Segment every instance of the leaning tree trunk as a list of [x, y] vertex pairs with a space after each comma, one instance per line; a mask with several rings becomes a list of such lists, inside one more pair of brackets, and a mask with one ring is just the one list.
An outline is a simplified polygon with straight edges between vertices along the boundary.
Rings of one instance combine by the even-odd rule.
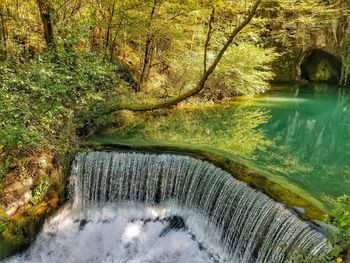
[[[145, 111], [150, 111], [169, 107], [174, 106], [190, 97], [195, 95], [202, 91], [205, 87], [207, 81], [218, 65], [222, 59], [225, 53], [235, 38], [250, 22], [254, 16], [262, 0], [256, 0], [253, 6], [250, 11], [246, 17], [231, 33], [223, 46], [215, 58], [214, 61], [211, 65], [203, 74], [196, 86], [192, 89], [188, 91], [177, 97], [172, 98], [152, 104], [129, 104], [124, 102], [108, 103], [104, 110], [104, 113], [107, 114], [111, 113], [117, 110]], [[212, 34], [208, 34], [209, 39]], [[205, 66], [206, 68], [206, 64], [204, 61]]]
[[55, 43], [53, 31], [52, 14], [52, 9], [49, 0], [36, 0], [40, 13], [42, 24], [43, 24], [44, 36], [46, 43], [48, 49], [54, 49], [55, 47]]

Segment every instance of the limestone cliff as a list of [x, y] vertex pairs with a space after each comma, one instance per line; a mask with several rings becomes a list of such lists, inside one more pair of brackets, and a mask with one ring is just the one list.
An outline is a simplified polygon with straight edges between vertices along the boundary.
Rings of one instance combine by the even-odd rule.
[[330, 23], [317, 31], [305, 31], [302, 45], [295, 45], [294, 49], [287, 52], [281, 48], [284, 54], [276, 64], [277, 76], [275, 81], [280, 82], [288, 82], [299, 81], [303, 79], [311, 81], [327, 82], [332, 83], [338, 83], [341, 75], [341, 46], [344, 39], [350, 35], [350, 1], [346, 0], [330, 0], [330, 8], [333, 7], [335, 11]]

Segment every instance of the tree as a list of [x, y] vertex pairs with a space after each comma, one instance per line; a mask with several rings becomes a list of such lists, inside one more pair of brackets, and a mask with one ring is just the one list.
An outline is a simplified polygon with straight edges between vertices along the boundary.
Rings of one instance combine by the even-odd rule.
[[4, 7], [2, 3], [0, 3], [0, 45], [6, 46], [7, 33], [6, 32], [5, 14]]
[[[222, 59], [225, 53], [234, 40], [237, 35], [249, 24], [256, 13], [259, 6], [262, 0], [255, 0], [250, 10], [246, 16], [230, 34], [220, 50], [219, 51], [211, 65], [206, 70], [207, 60], [207, 51], [212, 33], [211, 32], [212, 28], [213, 27], [209, 26], [207, 38], [205, 46], [205, 51], [204, 62], [203, 62], [205, 69], [200, 79], [194, 88], [188, 91], [177, 97], [171, 98], [170, 99], [153, 104], [147, 105], [141, 104], [135, 104], [131, 105], [124, 103], [117, 102], [108, 104], [105, 108], [105, 113], [109, 113], [118, 110], [123, 109], [135, 111], [147, 111], [154, 110], [176, 105], [186, 99], [197, 94], [204, 89], [207, 82], [209, 78], [212, 74]], [[213, 16], [213, 12], [212, 11], [209, 24], [211, 26]]]
[[187, 23], [188, 13], [194, 10], [192, 1], [185, 1], [165, 0], [147, 1], [133, 0], [115, 1], [111, 0], [100, 4], [96, 3], [92, 3], [93, 7], [99, 12], [92, 12], [96, 20], [94, 31], [101, 35], [110, 35], [108, 47], [104, 44], [105, 49], [104, 53], [106, 58], [106, 53], [109, 49], [111, 60], [119, 60], [131, 70], [138, 83], [136, 90], [141, 92], [141, 86], [143, 91], [150, 86], [149, 81], [154, 71], [161, 74], [169, 67], [168, 63], [169, 54], [173, 52], [176, 45], [175, 42], [181, 42], [185, 37], [180, 35], [189, 36], [182, 30], [192, 24]]
[[[293, 50], [295, 42], [303, 43], [301, 36], [307, 35], [307, 27], [317, 28], [323, 25], [319, 22], [321, 15], [314, 14], [313, 9], [318, 11], [322, 8], [315, 9], [319, 4], [309, 0], [303, 0], [296, 3], [292, 0], [245, 0], [231, 1], [225, 0], [203, 1], [185, 0], [181, 1], [173, 0], [91, 0], [87, 1], [79, 0], [41, 0], [25, 1], [17, 5], [15, 0], [7, 0], [6, 4], [11, 8], [11, 19], [6, 21], [9, 33], [8, 44], [19, 35], [27, 39], [30, 44], [36, 47], [36, 52], [41, 52], [42, 48], [37, 33], [39, 24], [43, 28], [46, 45], [60, 50], [86, 52], [97, 52], [107, 61], [121, 65], [124, 70], [117, 76], [129, 83], [120, 88], [120, 101], [107, 101], [106, 112], [110, 112], [119, 108], [146, 110], [172, 106], [194, 95], [209, 98], [208, 91], [205, 87], [210, 87], [212, 92], [214, 86], [226, 96], [233, 96], [239, 94], [254, 94], [264, 91], [272, 76], [270, 66], [276, 52], [269, 48], [281, 44], [289, 50]], [[156, 102], [146, 106], [139, 101], [135, 104], [122, 99], [125, 94], [126, 99], [134, 96]], [[32, 8], [35, 2], [39, 8], [41, 16], [33, 16]], [[260, 58], [256, 61], [248, 51], [254, 52]], [[245, 90], [237, 85], [251, 83]], [[234, 56], [234, 50], [245, 56]], [[257, 85], [256, 89], [252, 88], [252, 84]], [[240, 73], [249, 71], [249, 75]], [[28, 23], [36, 26], [27, 27]]]
[[43, 26], [44, 36], [47, 46], [48, 49], [54, 49], [56, 45], [55, 43], [52, 18], [52, 13], [53, 11], [49, 0], [36, 0], [40, 13], [41, 20]]
[[[150, 62], [151, 64], [152, 54], [152, 48], [153, 42], [155, 37], [153, 32], [150, 32], [147, 34], [145, 46], [144, 59], [141, 72], [140, 81], [140, 85], [141, 85], [145, 82], [147, 82], [149, 76], [149, 72], [151, 69]], [[157, 0], [153, 0], [153, 3], [149, 18], [148, 24], [147, 26], [149, 30], [152, 26], [153, 21], [157, 7], [158, 3]]]

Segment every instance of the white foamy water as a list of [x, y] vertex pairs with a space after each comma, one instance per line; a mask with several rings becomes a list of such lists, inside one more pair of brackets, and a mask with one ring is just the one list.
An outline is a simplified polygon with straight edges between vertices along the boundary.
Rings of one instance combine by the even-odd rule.
[[[66, 207], [47, 222], [37, 240], [25, 254], [13, 258], [6, 262], [59, 263], [63, 262], [100, 263], [176, 263], [209, 262], [232, 263], [300, 263], [300, 254], [310, 263], [314, 260], [323, 259], [330, 249], [326, 237], [313, 226], [302, 220], [294, 213], [261, 192], [235, 179], [228, 173], [209, 163], [186, 156], [163, 154], [108, 152], [93, 152], [78, 155], [72, 167], [72, 198], [73, 208]], [[144, 221], [140, 219], [162, 219], [171, 216], [179, 216], [182, 227], [176, 231], [172, 229], [164, 235], [169, 223], [163, 220]], [[204, 246], [204, 251], [198, 242]], [[184, 223], [188, 230], [183, 227]]]
[[92, 209], [80, 214], [68, 207], [61, 210], [58, 214], [45, 223], [44, 227], [37, 239], [27, 251], [22, 255], [13, 257], [5, 261], [7, 263], [60, 263], [64, 262], [75, 263], [182, 263], [211, 263], [215, 260], [205, 251], [200, 249], [198, 242], [195, 241], [190, 233], [184, 229], [177, 230], [171, 230], [166, 234], [161, 236], [164, 229], [168, 226], [169, 222], [151, 221], [147, 222], [140, 220], [131, 221], [114, 210], [106, 208], [98, 210]]
[[165, 207], [168, 215], [176, 215], [181, 216], [188, 227], [200, 242], [204, 244], [210, 253], [219, 257], [219, 262], [260, 263], [297, 263], [301, 254], [309, 261], [324, 258], [330, 249], [325, 236], [282, 205], [276, 202], [261, 192], [235, 179], [228, 173], [210, 163], [198, 160], [191, 157], [171, 154], [158, 154], [130, 152], [92, 152], [77, 155], [72, 169], [73, 193], [75, 205], [83, 210], [96, 205], [103, 206], [107, 203], [119, 204], [125, 202], [144, 204], [151, 207], [156, 205]]

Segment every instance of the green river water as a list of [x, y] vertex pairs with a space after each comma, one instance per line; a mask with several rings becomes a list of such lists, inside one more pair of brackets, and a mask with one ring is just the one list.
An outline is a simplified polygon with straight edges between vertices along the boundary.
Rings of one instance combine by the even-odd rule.
[[276, 87], [268, 93], [251, 99], [240, 99], [234, 102], [216, 104], [205, 107], [183, 107], [178, 109], [147, 114], [140, 118], [130, 114], [126, 119], [134, 119], [123, 129], [109, 129], [92, 136], [89, 140], [96, 143], [117, 143], [133, 145], [179, 145], [190, 148], [197, 148], [216, 153], [251, 167], [275, 181], [295, 188], [312, 196], [323, 203], [329, 197], [335, 197], [345, 194], [350, 194], [350, 91], [336, 86], [319, 84], [304, 86]]

